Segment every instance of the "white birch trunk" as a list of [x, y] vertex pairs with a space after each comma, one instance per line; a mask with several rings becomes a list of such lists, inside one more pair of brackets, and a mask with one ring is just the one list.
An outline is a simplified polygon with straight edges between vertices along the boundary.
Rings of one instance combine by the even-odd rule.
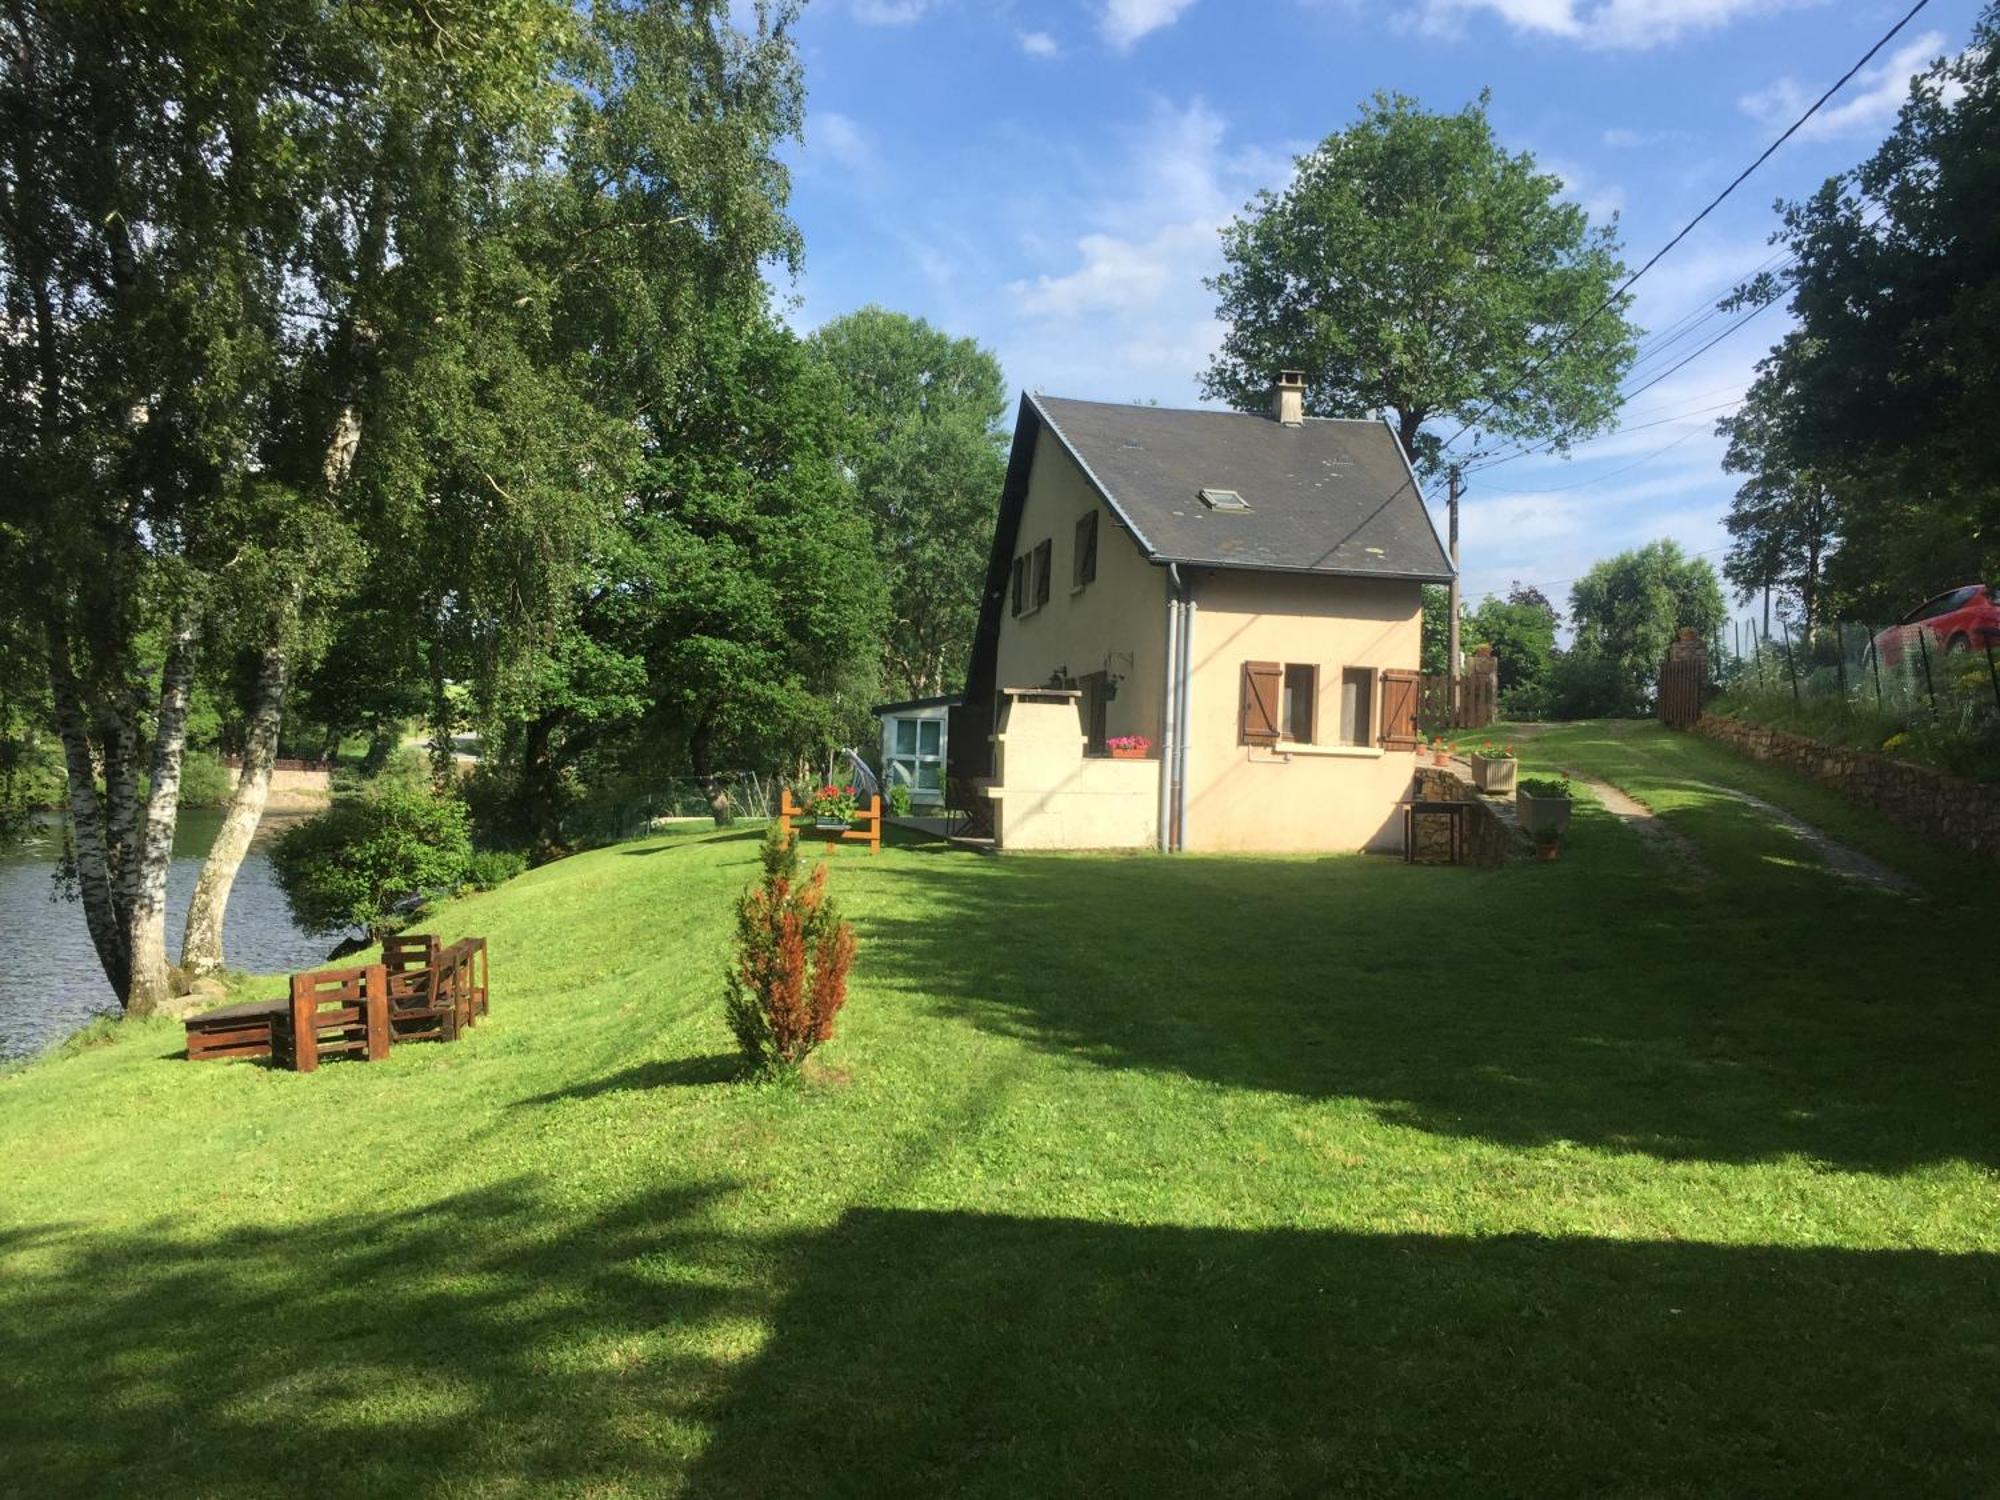
[[96, 774], [80, 690], [70, 658], [67, 633], [59, 619], [51, 619], [48, 629], [49, 675], [60, 740], [64, 749], [73, 854], [87, 927], [105, 975], [122, 1003], [130, 982], [130, 960], [127, 930], [117, 907], [103, 802], [98, 796]]
[[181, 967], [190, 977], [211, 974], [224, 966], [223, 932], [228, 900], [263, 813], [269, 793], [289, 675], [289, 664], [283, 624], [278, 624], [263, 651], [256, 694], [240, 772], [218, 834], [204, 862], [188, 910], [181, 955]]
[[168, 1011], [174, 998], [165, 940], [166, 887], [177, 820], [178, 798], [194, 659], [194, 623], [191, 615], [181, 615], [175, 619], [162, 675], [157, 728], [150, 765], [150, 789], [142, 816], [137, 879], [128, 925], [132, 975], [126, 1001], [127, 1014], [144, 1017]]

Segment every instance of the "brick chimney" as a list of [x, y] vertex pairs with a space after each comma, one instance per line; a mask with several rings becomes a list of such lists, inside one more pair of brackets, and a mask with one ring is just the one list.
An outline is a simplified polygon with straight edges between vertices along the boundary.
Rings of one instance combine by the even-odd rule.
[[1304, 418], [1305, 376], [1302, 370], [1282, 370], [1272, 393], [1272, 415], [1275, 420], [1288, 427], [1303, 426]]

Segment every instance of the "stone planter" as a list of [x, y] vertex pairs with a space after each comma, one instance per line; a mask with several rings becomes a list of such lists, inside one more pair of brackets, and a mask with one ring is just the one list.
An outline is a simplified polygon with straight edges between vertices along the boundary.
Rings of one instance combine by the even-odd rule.
[[1566, 831], [1571, 819], [1572, 799], [1559, 796], [1539, 796], [1524, 790], [1516, 790], [1516, 802], [1518, 821], [1523, 830], [1533, 836], [1548, 831], [1560, 835]]
[[1514, 791], [1518, 761], [1511, 757], [1498, 759], [1475, 755], [1471, 761], [1475, 785], [1480, 791], [1490, 795], [1503, 796]]

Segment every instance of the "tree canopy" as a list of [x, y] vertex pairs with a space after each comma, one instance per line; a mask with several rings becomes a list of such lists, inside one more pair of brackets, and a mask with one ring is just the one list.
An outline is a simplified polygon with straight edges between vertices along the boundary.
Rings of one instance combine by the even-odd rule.
[[1887, 619], [1949, 585], [2000, 577], [2000, 457], [1987, 432], [2000, 403], [2000, 232], [1992, 206], [2000, 192], [2000, 5], [1987, 4], [1967, 49], [1916, 76], [1892, 132], [1865, 162], [1784, 209], [1779, 241], [1796, 256], [1788, 267], [1739, 289], [1739, 305], [1788, 295], [1798, 326], [1766, 358], [1741, 412], [1727, 424], [1731, 467], [1747, 476], [1732, 518], [1731, 580], [1746, 589], [1768, 584], [1792, 594], [1812, 618], [1828, 610]]
[[969, 659], [992, 526], [1005, 474], [1006, 385], [996, 357], [969, 339], [954, 339], [924, 321], [871, 305], [822, 326], [811, 338], [812, 352], [836, 378], [850, 422], [840, 453], [855, 478], [886, 576], [890, 612], [883, 663], [889, 691], [916, 697], [948, 692], [960, 686]]
[[1669, 643], [1680, 628], [1691, 628], [1708, 640], [1725, 620], [1726, 608], [1715, 569], [1705, 559], [1687, 556], [1675, 541], [1661, 539], [1600, 562], [1572, 586], [1570, 605], [1575, 635], [1571, 656], [1601, 665], [1618, 690], [1619, 700], [1602, 711], [1629, 712], [1650, 702]]
[[1622, 273], [1615, 224], [1593, 226], [1583, 209], [1562, 199], [1562, 180], [1495, 141], [1483, 96], [1455, 114], [1430, 114], [1404, 95], [1378, 94], [1365, 105], [1358, 121], [1297, 160], [1293, 181], [1280, 192], [1264, 192], [1223, 231], [1224, 271], [1210, 282], [1228, 331], [1203, 380], [1205, 392], [1244, 410], [1261, 409], [1281, 368], [1306, 372], [1308, 412], [1324, 416], [1390, 415], [1420, 472], [1438, 471], [1444, 437], [1425, 425], [1446, 420], [1498, 438], [1542, 442], [1557, 452], [1608, 427], [1618, 411], [1618, 383], [1634, 357], [1636, 332], [1624, 317], [1628, 300], [1613, 295]]

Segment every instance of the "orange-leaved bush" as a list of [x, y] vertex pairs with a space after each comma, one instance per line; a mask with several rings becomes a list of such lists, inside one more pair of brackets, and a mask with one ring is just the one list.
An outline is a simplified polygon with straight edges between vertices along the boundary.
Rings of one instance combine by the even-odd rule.
[[832, 1038], [835, 1017], [845, 1002], [847, 980], [856, 942], [827, 891], [826, 866], [820, 863], [808, 880], [799, 880], [796, 843], [774, 822], [762, 846], [763, 875], [738, 902], [735, 956], [725, 983], [726, 1018], [751, 1069], [767, 1073], [795, 1070], [818, 1045]]

